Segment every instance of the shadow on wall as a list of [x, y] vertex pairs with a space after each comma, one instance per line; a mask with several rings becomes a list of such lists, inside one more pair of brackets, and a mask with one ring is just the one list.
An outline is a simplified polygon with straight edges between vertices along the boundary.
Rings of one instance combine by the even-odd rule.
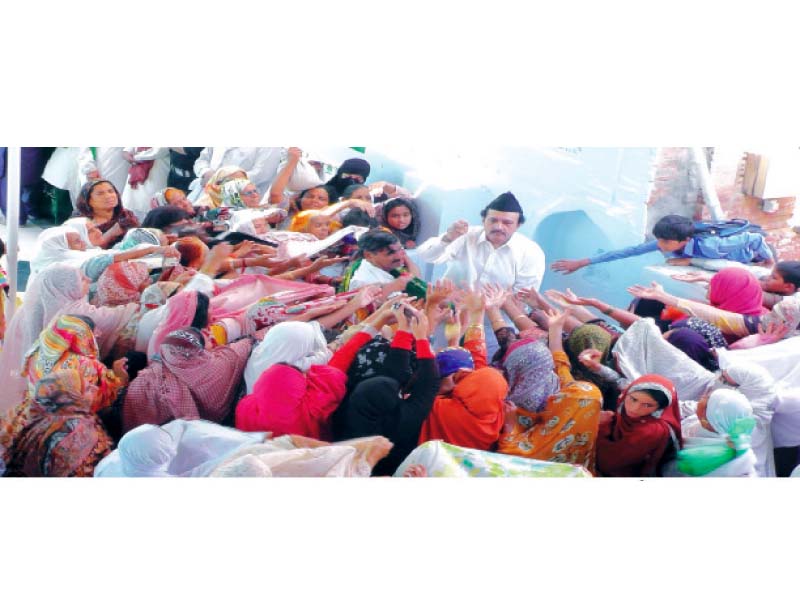
[[659, 253], [629, 258], [624, 260], [589, 266], [569, 275], [552, 271], [550, 267], [557, 259], [572, 259], [588, 257], [616, 249], [602, 229], [583, 210], [554, 213], [544, 218], [537, 227], [532, 237], [541, 246], [547, 258], [547, 268], [541, 290], [570, 288], [579, 295], [596, 297], [620, 307], [627, 307], [631, 299], [625, 288], [636, 283], [650, 283], [643, 280], [643, 270], [646, 266], [663, 263], [663, 258]]

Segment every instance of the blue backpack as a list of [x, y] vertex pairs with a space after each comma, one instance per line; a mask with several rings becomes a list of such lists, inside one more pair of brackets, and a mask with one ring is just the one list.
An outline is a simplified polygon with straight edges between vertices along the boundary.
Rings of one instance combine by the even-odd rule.
[[750, 232], [757, 233], [763, 236], [765, 233], [761, 226], [744, 219], [734, 219], [723, 221], [702, 221], [694, 223], [695, 230], [694, 237], [717, 237], [726, 238], [744, 232]]

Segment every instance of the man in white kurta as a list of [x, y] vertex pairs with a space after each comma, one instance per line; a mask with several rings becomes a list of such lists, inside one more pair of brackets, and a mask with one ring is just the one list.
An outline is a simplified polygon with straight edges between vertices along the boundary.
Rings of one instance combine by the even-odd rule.
[[444, 235], [428, 240], [417, 249], [417, 256], [424, 261], [436, 264], [447, 263], [445, 277], [460, 285], [498, 284], [506, 288], [511, 288], [516, 292], [523, 288], [540, 288], [545, 269], [545, 256], [538, 244], [516, 231], [524, 221], [523, 211], [513, 194], [508, 192], [498, 197], [482, 211], [483, 225], [471, 227], [464, 221], [454, 222]]
[[[539, 245], [516, 231], [524, 221], [523, 211], [512, 192], [506, 192], [495, 199], [481, 212], [483, 226], [470, 227], [466, 221], [460, 220], [451, 225], [444, 235], [428, 240], [417, 248], [417, 258], [436, 264], [447, 263], [444, 276], [460, 286], [481, 286], [487, 284], [498, 284], [515, 292], [525, 288], [540, 288], [545, 270], [545, 256]], [[498, 347], [495, 336], [490, 332], [490, 324], [487, 317], [485, 322], [488, 357], [492, 356]]]

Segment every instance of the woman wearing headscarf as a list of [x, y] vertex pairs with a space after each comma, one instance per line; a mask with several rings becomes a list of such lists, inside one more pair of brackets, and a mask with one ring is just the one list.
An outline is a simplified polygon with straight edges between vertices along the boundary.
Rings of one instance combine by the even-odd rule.
[[598, 429], [598, 421], [602, 405], [602, 395], [596, 386], [588, 382], [575, 380], [570, 371], [569, 361], [562, 347], [562, 330], [569, 311], [548, 313], [549, 349], [541, 342], [523, 339], [511, 345], [503, 362], [511, 387], [507, 403], [506, 424], [498, 445], [498, 452], [534, 459], [579, 465], [594, 473], [595, 445]]
[[[146, 313], [140, 321], [137, 336], [136, 351], [145, 351], [140, 345], [140, 342], [145, 342], [146, 351], [150, 360], [159, 355], [161, 343], [167, 335], [183, 327], [196, 327], [203, 330], [208, 324], [208, 312], [209, 300], [207, 295], [190, 289], [184, 289], [170, 298], [164, 306], [153, 311]], [[154, 330], [149, 328], [154, 325]]]
[[102, 251], [97, 248], [87, 248], [87, 244], [78, 231], [73, 227], [64, 225], [43, 230], [37, 238], [31, 262], [31, 272], [34, 276], [48, 266], [59, 264], [80, 267], [91, 258], [102, 255]]
[[722, 384], [727, 387], [732, 387], [743, 394], [751, 404], [753, 416], [756, 420], [755, 427], [751, 435], [751, 445], [757, 459], [756, 470], [760, 477], [776, 477], [772, 428], [772, 422], [780, 401], [775, 381], [766, 369], [758, 365], [738, 360], [730, 360], [729, 355], [723, 355], [721, 364], [722, 370], [720, 379]]
[[99, 278], [94, 303], [100, 306], [117, 306], [132, 303], [138, 303], [142, 291], [150, 285], [149, 269], [144, 263], [136, 262], [124, 262], [110, 265]]
[[337, 199], [343, 195], [346, 188], [351, 185], [360, 184], [364, 184], [370, 173], [371, 169], [370, 165], [366, 160], [358, 158], [352, 158], [344, 161], [339, 168], [333, 178], [328, 181], [326, 185], [332, 186], [337, 192]]
[[760, 315], [770, 312], [763, 305], [763, 290], [757, 278], [747, 270], [739, 267], [730, 267], [721, 270], [712, 277], [709, 285], [708, 296], [711, 306], [723, 310], [744, 315]]
[[262, 203], [262, 199], [256, 186], [248, 178], [238, 178], [225, 182], [221, 187], [221, 191], [220, 195], [222, 206], [229, 207], [236, 209], [243, 209], [247, 208], [254, 209], [259, 207]]
[[207, 350], [204, 336], [197, 328], [183, 326], [168, 333], [161, 341], [159, 347], [159, 360], [152, 360], [147, 368], [142, 370], [130, 385], [122, 406], [122, 431], [126, 432], [144, 423], [160, 425], [177, 418], [192, 419], [200, 418], [220, 423], [230, 414], [238, 387], [252, 346], [252, 340], [246, 338], [225, 346]]
[[604, 399], [604, 409], [612, 409], [616, 407], [619, 391], [615, 385], [589, 369], [578, 359], [582, 352], [591, 349], [600, 352], [598, 363], [608, 365], [611, 359], [611, 351], [615, 341], [612, 335], [602, 327], [596, 324], [583, 324], [573, 329], [566, 341], [565, 350], [570, 362], [572, 373], [577, 380], [590, 382], [599, 388]]
[[755, 477], [757, 459], [751, 447], [751, 435], [756, 423], [750, 403], [740, 392], [728, 389], [717, 389], [698, 403], [697, 415], [684, 420], [684, 449], [678, 452], [676, 466], [680, 473], [691, 476], [722, 477]]
[[27, 385], [20, 375], [22, 369], [24, 356], [42, 332], [44, 328], [64, 307], [85, 297], [89, 288], [89, 281], [75, 268], [53, 265], [45, 269], [30, 282], [25, 296], [25, 301], [15, 313], [7, 327], [3, 350], [0, 354], [0, 389], [5, 390], [0, 396], [0, 414], [21, 400]]
[[671, 381], [658, 375], [645, 375], [634, 380], [620, 396], [617, 410], [614, 414], [604, 410], [601, 414], [597, 443], [596, 467], [599, 474], [612, 477], [648, 477], [657, 476], [661, 463], [671, 458], [671, 452], [681, 449], [681, 426], [677, 392]]
[[74, 314], [88, 317], [95, 323], [94, 334], [98, 344], [101, 358], [121, 356], [128, 345], [132, 344], [138, 317], [138, 307], [134, 304], [111, 307], [97, 307], [89, 304], [87, 295], [89, 282], [76, 267], [53, 265], [43, 270], [32, 280], [26, 293], [25, 301], [9, 323], [6, 341], [0, 357], [0, 390], [4, 391], [0, 396], [0, 413], [21, 401], [27, 386], [25, 380], [21, 375], [25, 355], [55, 316], [63, 314]]
[[216, 170], [206, 184], [194, 205], [210, 208], [218, 208], [223, 206], [222, 187], [228, 182], [237, 179], [247, 179], [247, 172], [240, 167], [231, 165], [232, 166], [224, 166]]
[[[159, 427], [149, 424], [140, 425], [123, 436], [116, 450], [104, 459], [95, 470], [95, 477], [198, 477], [221, 476], [285, 476], [289, 475], [310, 476], [359, 474], [364, 470], [368, 476], [377, 450], [383, 457], [388, 440], [381, 438], [353, 440], [334, 446], [296, 436], [273, 437], [269, 432], [244, 432], [203, 420], [190, 420], [177, 419]], [[313, 449], [310, 453], [298, 450]]]
[[99, 359], [99, 352], [92, 328], [86, 317], [71, 315], [61, 315], [54, 320], [42, 333], [26, 355], [22, 376], [28, 380], [28, 394], [34, 395], [38, 381], [53, 372], [62, 369], [75, 369], [79, 373], [85, 393], [90, 401], [92, 413], [112, 405], [118, 393], [128, 382], [128, 376], [124, 368], [124, 359], [116, 361], [112, 370], [107, 368]]
[[416, 239], [419, 234], [421, 224], [416, 204], [414, 200], [399, 198], [395, 198], [376, 206], [380, 225], [389, 229], [400, 241], [404, 248], [411, 249], [416, 248]]
[[280, 323], [270, 330], [251, 357], [245, 379], [251, 392], [240, 401], [236, 410], [236, 427], [245, 431], [272, 431], [275, 435], [294, 434], [324, 440], [331, 440], [331, 416], [342, 401], [346, 392], [347, 372], [358, 351], [378, 333], [376, 327], [382, 325], [387, 310], [378, 310], [368, 318], [363, 329], [357, 333], [328, 359], [329, 354], [318, 323]]
[[82, 187], [77, 199], [76, 210], [77, 215], [89, 218], [102, 234], [102, 239], [98, 246], [109, 248], [119, 241], [129, 229], [139, 227], [139, 220], [133, 212], [123, 207], [120, 194], [115, 186], [110, 180], [100, 179], [88, 182]]
[[200, 419], [194, 420], [176, 419], [161, 426], [146, 424], [140, 425], [122, 436], [117, 449], [102, 460], [95, 470], [94, 477], [143, 477], [164, 476], [205, 477], [228, 456], [244, 447], [262, 442], [268, 437], [268, 433], [246, 433], [208, 421]]
[[6, 476], [47, 477], [91, 477], [98, 462], [111, 451], [113, 444], [98, 418], [92, 410], [90, 396], [86, 387], [86, 381], [76, 369], [58, 369], [41, 378], [36, 384], [33, 398], [22, 403], [0, 427], [0, 461], [6, 464]]
[[462, 348], [448, 348], [437, 353], [437, 362], [442, 379], [439, 391], [429, 415], [422, 427], [418, 443], [439, 439], [460, 446], [485, 450], [491, 450], [499, 437], [504, 421], [504, 401], [508, 392], [508, 384], [500, 371], [488, 366], [486, 344], [483, 329], [485, 306], [495, 304], [500, 296], [486, 292], [472, 291], [465, 296], [464, 305], [468, 323]]
[[[364, 371], [365, 364], [355, 365], [351, 371], [363, 375], [366, 371], [375, 375], [361, 380], [342, 404], [335, 417], [335, 439], [376, 435], [382, 435], [389, 439], [394, 445], [389, 455], [374, 468], [374, 475], [391, 475], [405, 458], [417, 445], [422, 425], [428, 416], [439, 388], [440, 379], [436, 362], [428, 341], [428, 322], [425, 314], [415, 312], [409, 320], [401, 306], [392, 311], [398, 323], [398, 329], [386, 351], [385, 360], [376, 361], [373, 367]], [[415, 369], [411, 370], [412, 357], [415, 362]]]
[[166, 206], [174, 206], [194, 216], [194, 208], [183, 190], [173, 187], [167, 187], [153, 194], [150, 205], [151, 209]]
[[705, 369], [711, 372], [715, 372], [718, 368], [717, 360], [706, 340], [701, 334], [687, 327], [683, 327], [668, 331], [665, 336], [668, 342], [682, 351], [693, 360]]
[[[737, 340], [730, 348], [734, 349], [745, 349], [767, 344], [798, 335], [800, 322], [800, 296], [789, 296], [778, 302], [768, 313], [745, 315], [732, 312], [699, 302], [680, 298], [666, 292], [661, 285], [655, 283], [648, 287], [636, 285], [627, 290], [636, 297], [658, 300], [668, 306], [674, 306], [684, 313], [704, 320], [719, 328], [729, 341]], [[768, 332], [772, 328], [780, 334]]]

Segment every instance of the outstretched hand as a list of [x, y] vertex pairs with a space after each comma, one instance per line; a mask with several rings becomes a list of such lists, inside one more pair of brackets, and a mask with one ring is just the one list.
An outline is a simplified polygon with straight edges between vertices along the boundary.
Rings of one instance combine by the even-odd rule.
[[656, 282], [652, 282], [649, 288], [638, 284], [627, 288], [627, 291], [634, 296], [638, 298], [658, 300], [663, 301], [665, 294], [664, 288]]
[[564, 274], [570, 274], [588, 265], [589, 263], [587, 259], [563, 259], [555, 261], [551, 266], [551, 269], [556, 272], [560, 272]]
[[566, 319], [571, 315], [571, 308], [567, 308], [562, 311], [555, 309], [550, 309], [543, 312], [549, 330], [555, 329], [563, 329]]

